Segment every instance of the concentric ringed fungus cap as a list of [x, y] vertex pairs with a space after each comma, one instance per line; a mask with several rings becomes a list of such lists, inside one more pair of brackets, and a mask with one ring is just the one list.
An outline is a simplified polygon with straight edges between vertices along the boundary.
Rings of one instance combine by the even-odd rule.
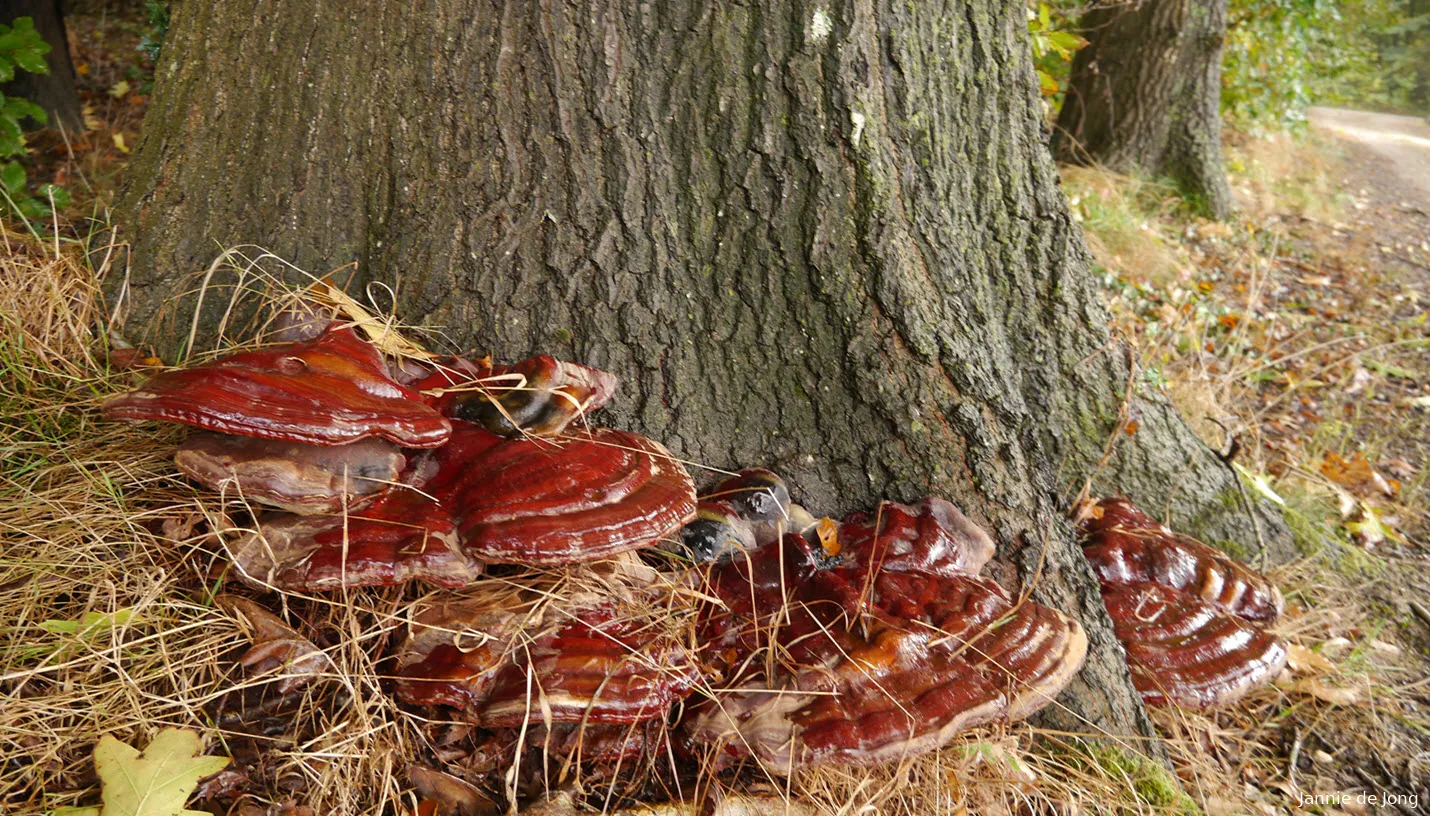
[[1085, 545], [1082, 551], [1101, 581], [1107, 584], [1155, 583], [1164, 587], [1193, 594], [1249, 621], [1270, 624], [1283, 612], [1284, 600], [1278, 588], [1261, 574], [1196, 540], [1182, 535], [1114, 528], [1103, 532]]
[[509, 598], [499, 592], [443, 602], [420, 612], [398, 655], [396, 695], [403, 702], [421, 705], [447, 705], [461, 710], [465, 719], [488, 728], [508, 728], [537, 723], [629, 724], [664, 718], [673, 704], [686, 697], [699, 679], [699, 671], [680, 642], [654, 620], [624, 614], [617, 604], [606, 602], [557, 610], [548, 604], [533, 612], [529, 598]]
[[[555, 440], [499, 439], [476, 458], [471, 458], [451, 483], [433, 487], [434, 492], [459, 520], [461, 540], [466, 551], [489, 563], [549, 565], [590, 561], [649, 546], [676, 533], [695, 513], [694, 484], [680, 463], [658, 443], [633, 433], [601, 428]], [[439, 462], [451, 456], [452, 445], [431, 454]], [[496, 437], [473, 428], [462, 433]]]
[[959, 570], [960, 564], [981, 566], [993, 550], [991, 540], [944, 501], [931, 499], [913, 507], [884, 503], [874, 515], [852, 514], [840, 528], [841, 556], [832, 560], [819, 544], [795, 534], [712, 566], [705, 590], [720, 601], [702, 615], [698, 632], [712, 663], [726, 674], [726, 685], [682, 724], [689, 743], [715, 747], [721, 763], [754, 756], [766, 770], [782, 773], [816, 763], [873, 764], [912, 756], [944, 745], [956, 732], [985, 723], [1022, 719], [1051, 702], [1082, 665], [1088, 643], [1080, 625], [1060, 613], [1030, 601], [1013, 604], [997, 585]]
[[376, 347], [358, 337], [351, 327], [333, 326], [316, 339], [232, 355], [203, 365], [160, 373], [135, 390], [108, 400], [102, 408], [106, 418], [130, 421], [159, 420], [179, 422], [223, 433], [321, 445], [341, 445], [376, 435], [408, 448], [430, 448], [442, 445], [451, 433], [451, 423], [423, 401], [420, 393], [391, 381]]
[[282, 514], [258, 521], [257, 529], [238, 538], [228, 549], [242, 578], [255, 586], [291, 591], [319, 591], [362, 586], [389, 586], [417, 580], [440, 587], [468, 586], [484, 573], [484, 565], [459, 547], [455, 523], [441, 506], [418, 491], [400, 486], [384, 493], [366, 507], [346, 513], [315, 515]]
[[1274, 678], [1286, 664], [1288, 652], [1281, 639], [1190, 593], [1175, 591], [1152, 582], [1126, 585], [1104, 585], [1103, 598], [1118, 637], [1125, 647], [1135, 686], [1147, 704], [1173, 704], [1200, 709], [1230, 702]]
[[1135, 685], [1145, 702], [1200, 708], [1226, 703], [1271, 680], [1285, 664], [1288, 650], [1280, 639], [1260, 627], [1275, 621], [1283, 610], [1282, 594], [1265, 576], [1196, 540], [1173, 532], [1145, 515], [1124, 497], [1111, 497], [1079, 508], [1079, 525], [1085, 536], [1083, 551], [1100, 580], [1104, 603], [1124, 648]]

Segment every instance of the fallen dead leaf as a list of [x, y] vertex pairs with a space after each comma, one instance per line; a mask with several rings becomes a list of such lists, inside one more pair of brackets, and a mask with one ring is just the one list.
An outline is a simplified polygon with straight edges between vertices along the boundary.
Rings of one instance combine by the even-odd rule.
[[1343, 687], [1333, 686], [1323, 682], [1317, 678], [1302, 678], [1291, 684], [1288, 689], [1290, 692], [1304, 694], [1334, 705], [1354, 705], [1360, 702], [1363, 697], [1361, 689], [1354, 687]]
[[108, 735], [102, 737], [93, 751], [96, 771], [101, 781], [102, 807], [66, 809], [66, 816], [207, 816], [206, 812], [187, 810], [184, 806], [201, 779], [223, 770], [230, 762], [229, 757], [201, 755], [202, 741], [197, 733], [183, 729], [168, 728], [160, 731], [142, 752]]
[[1296, 674], [1328, 674], [1336, 671], [1337, 665], [1319, 652], [1297, 644], [1291, 644], [1288, 649], [1288, 664]]

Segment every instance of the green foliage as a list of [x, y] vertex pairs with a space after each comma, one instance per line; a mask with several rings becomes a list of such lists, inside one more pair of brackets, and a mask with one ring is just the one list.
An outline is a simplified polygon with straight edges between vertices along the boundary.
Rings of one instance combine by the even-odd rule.
[[1306, 108], [1313, 104], [1350, 105], [1419, 112], [1430, 103], [1430, 5], [1423, 0], [1231, 0], [1223, 72], [1222, 105], [1224, 114], [1239, 127], [1256, 132], [1303, 126]]
[[1380, 47], [1380, 55], [1383, 67], [1383, 95], [1379, 98], [1372, 95], [1370, 101], [1381, 102], [1387, 107], [1419, 114], [1430, 110], [1430, 3], [1404, 0], [1397, 4], [1401, 13], [1391, 22], [1375, 32], [1374, 38]]
[[[17, 69], [38, 73], [48, 73], [45, 57], [51, 49], [35, 29], [32, 18], [20, 17], [10, 25], [0, 24], [0, 83], [13, 81]], [[0, 159], [24, 154], [26, 150], [22, 121], [30, 117], [42, 124], [47, 122], [47, 114], [42, 108], [26, 100], [14, 97], [0, 97]]]
[[[31, 194], [25, 168], [14, 157], [25, 155], [27, 151], [22, 121], [29, 118], [43, 124], [49, 121], [46, 112], [38, 106], [22, 98], [0, 96], [0, 161], [11, 159], [0, 166], [0, 196], [10, 209], [29, 219], [41, 218], [50, 211], [51, 203], [58, 208], [68, 204], [68, 193], [53, 184], [42, 185], [37, 196]], [[45, 57], [52, 48], [36, 30], [31, 17], [19, 17], [10, 25], [0, 24], [0, 83], [13, 80], [17, 69], [37, 73], [49, 73]]]
[[146, 0], [145, 9], [148, 20], [148, 25], [141, 38], [138, 48], [147, 57], [151, 63], [157, 63], [163, 40], [169, 27], [170, 21], [170, 10], [167, 0]]
[[1081, 36], [1067, 29], [1073, 21], [1065, 4], [1042, 2], [1031, 0], [1028, 4], [1028, 31], [1036, 70], [1043, 96], [1051, 100], [1060, 95], [1068, 78], [1070, 65], [1075, 52], [1086, 46], [1089, 42]]

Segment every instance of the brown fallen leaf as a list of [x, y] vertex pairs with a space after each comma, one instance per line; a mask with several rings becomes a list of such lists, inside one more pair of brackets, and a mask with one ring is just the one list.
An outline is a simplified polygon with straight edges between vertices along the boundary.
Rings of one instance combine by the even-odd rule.
[[330, 660], [324, 652], [258, 603], [242, 596], [224, 595], [216, 598], [216, 603], [237, 617], [254, 646], [240, 658], [240, 663], [255, 675], [283, 671], [283, 676], [278, 680], [277, 689], [280, 694], [288, 694], [306, 685], [329, 666]]
[[1320, 466], [1321, 473], [1336, 484], [1360, 494], [1379, 493], [1389, 496], [1394, 496], [1399, 483], [1394, 486], [1375, 470], [1362, 452], [1357, 451], [1349, 459], [1334, 452], [1327, 451]]
[[505, 810], [475, 786], [459, 778], [423, 765], [413, 765], [408, 768], [408, 777], [423, 801], [419, 803], [419, 810], [429, 802], [433, 803], [436, 816], [493, 816]]
[[1336, 664], [1319, 652], [1297, 644], [1291, 644], [1288, 649], [1288, 666], [1298, 675], [1328, 674], [1336, 671]]
[[1335, 705], [1355, 705], [1363, 700], [1362, 689], [1354, 687], [1343, 687], [1333, 686], [1323, 682], [1317, 678], [1302, 678], [1292, 683], [1288, 688], [1290, 692], [1305, 694], [1325, 702]]

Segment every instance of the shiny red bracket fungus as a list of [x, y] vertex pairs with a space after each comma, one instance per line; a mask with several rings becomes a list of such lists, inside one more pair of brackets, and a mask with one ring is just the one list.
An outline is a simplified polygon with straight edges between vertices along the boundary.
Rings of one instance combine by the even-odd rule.
[[496, 440], [478, 456], [468, 457], [452, 444], [430, 454], [435, 461], [448, 462], [459, 456], [464, 463], [451, 481], [435, 480], [430, 489], [459, 520], [462, 545], [472, 555], [488, 562], [539, 565], [588, 561], [646, 547], [676, 533], [695, 512], [695, 487], [682, 466], [659, 444], [638, 434], [599, 428], [557, 440], [501, 439], [473, 428], [462, 436], [481, 434]]
[[1136, 687], [1148, 703], [1203, 707], [1229, 702], [1273, 678], [1286, 663], [1287, 649], [1281, 640], [1259, 627], [1276, 621], [1283, 609], [1282, 594], [1265, 576], [1196, 540], [1173, 532], [1141, 512], [1125, 497], [1111, 497], [1079, 509], [1084, 552], [1101, 583], [1104, 602], [1126, 654]]
[[460, 709], [468, 720], [488, 728], [510, 728], [539, 723], [631, 724], [664, 717], [672, 705], [687, 696], [699, 679], [699, 671], [680, 642], [649, 618], [620, 616], [615, 604], [605, 603], [558, 611], [548, 605], [533, 614], [519, 603], [489, 597], [448, 601], [421, 612], [398, 656], [396, 694], [401, 701], [421, 705], [445, 705]]
[[175, 465], [190, 478], [231, 497], [245, 499], [302, 514], [339, 512], [344, 506], [355, 508], [365, 499], [395, 484], [407, 460], [399, 448], [383, 439], [369, 439], [338, 446], [317, 446], [294, 442], [201, 432], [190, 435], [175, 455]]
[[1266, 577], [1220, 552], [1190, 537], [1174, 533], [1141, 513], [1126, 498], [1117, 497], [1100, 501], [1101, 516], [1084, 523], [1086, 535], [1083, 551], [1101, 581], [1110, 584], [1156, 583], [1170, 589], [1192, 593], [1250, 621], [1273, 623], [1283, 611], [1284, 601], [1280, 592]]
[[945, 576], [978, 574], [994, 554], [995, 546], [991, 538], [952, 504], [942, 498], [928, 497], [915, 507], [884, 501], [874, 513], [856, 513], [846, 517], [839, 526], [839, 542], [851, 557], [856, 557], [868, 567], [882, 571], [912, 572], [919, 571]]
[[418, 392], [391, 381], [377, 349], [357, 336], [350, 327], [332, 327], [316, 339], [237, 354], [197, 366], [160, 373], [135, 390], [108, 400], [102, 408], [106, 418], [131, 421], [156, 420], [174, 421], [224, 433], [322, 445], [341, 445], [377, 435], [409, 448], [430, 448], [442, 445], [451, 433], [450, 422], [425, 403]]
[[1228, 703], [1274, 678], [1285, 666], [1289, 652], [1281, 639], [1197, 596], [1150, 582], [1124, 585], [1104, 585], [1103, 598], [1118, 637], [1125, 647], [1135, 687], [1148, 704], [1173, 704], [1196, 708]]
[[704, 612], [698, 635], [726, 682], [683, 726], [689, 742], [718, 747], [722, 762], [753, 755], [769, 770], [781, 772], [822, 761], [872, 765], [938, 748], [960, 730], [985, 723], [1022, 719], [1050, 702], [1082, 665], [1087, 641], [1078, 623], [1032, 601], [1011, 602], [997, 585], [959, 570], [961, 564], [980, 567], [992, 553], [992, 541], [947, 503], [931, 498], [915, 508], [885, 503], [875, 514], [854, 514], [839, 528], [840, 555], [832, 559], [820, 544], [797, 535], [731, 557], [713, 567], [705, 590], [721, 601]]

